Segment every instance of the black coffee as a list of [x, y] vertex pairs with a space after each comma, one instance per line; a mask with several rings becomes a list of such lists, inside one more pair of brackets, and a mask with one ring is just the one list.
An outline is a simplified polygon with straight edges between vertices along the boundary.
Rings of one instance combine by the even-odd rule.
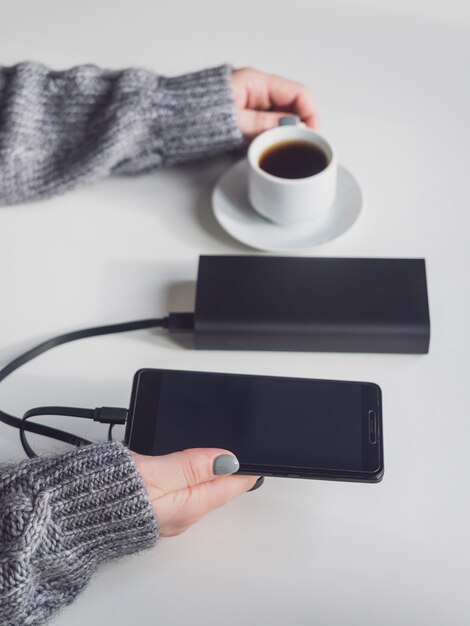
[[317, 174], [326, 168], [328, 164], [328, 160], [327, 156], [320, 148], [309, 142], [292, 140], [293, 141], [285, 141], [271, 146], [264, 151], [259, 160], [259, 165], [262, 170], [274, 176], [283, 178], [292, 179], [304, 178]]

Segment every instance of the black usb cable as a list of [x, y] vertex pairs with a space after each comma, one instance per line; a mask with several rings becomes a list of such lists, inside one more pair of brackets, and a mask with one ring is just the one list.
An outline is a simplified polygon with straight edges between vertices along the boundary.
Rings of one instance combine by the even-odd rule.
[[[126, 423], [127, 409], [112, 407], [105, 407], [90, 409], [70, 407], [47, 406], [34, 408], [26, 412], [22, 418], [17, 417], [0, 410], [0, 422], [19, 429], [21, 442], [25, 453], [31, 458], [37, 456], [26, 439], [26, 432], [34, 433], [77, 446], [92, 443], [86, 439], [63, 430], [28, 421], [32, 417], [43, 415], [59, 415], [90, 419], [102, 423], [109, 424], [108, 440], [112, 440], [112, 430], [114, 425]], [[117, 333], [154, 328], [164, 328], [172, 332], [187, 332], [192, 330], [193, 324], [193, 315], [189, 313], [171, 313], [170, 316], [95, 327], [67, 333], [45, 341], [24, 353], [9, 363], [0, 370], [0, 382], [20, 367], [45, 352], [60, 345], [81, 339]]]

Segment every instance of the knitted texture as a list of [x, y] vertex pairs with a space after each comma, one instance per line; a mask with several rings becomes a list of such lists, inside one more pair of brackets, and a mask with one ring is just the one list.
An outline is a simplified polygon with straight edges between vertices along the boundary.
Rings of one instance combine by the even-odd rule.
[[114, 442], [86, 446], [62, 456], [35, 459], [10, 467], [0, 467], [0, 625], [5, 626], [36, 626], [42, 624], [60, 607], [70, 603], [83, 588], [100, 562], [152, 546], [158, 537], [158, 525], [147, 495], [131, 455], [122, 444]]
[[110, 174], [137, 174], [153, 170], [159, 167], [218, 153], [239, 146], [242, 142], [242, 135], [238, 127], [230, 79], [231, 67], [223, 66], [171, 78], [161, 76], [143, 69], [127, 69], [120, 71], [107, 71], [91, 65], [79, 66], [66, 71], [51, 71], [41, 64], [23, 63], [12, 67], [0, 67], [0, 204], [11, 204], [43, 198], [70, 190], [81, 184], [98, 180]]

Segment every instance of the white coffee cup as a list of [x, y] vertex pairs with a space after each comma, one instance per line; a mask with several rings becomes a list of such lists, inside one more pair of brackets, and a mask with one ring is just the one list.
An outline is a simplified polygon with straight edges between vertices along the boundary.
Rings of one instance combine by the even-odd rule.
[[[314, 221], [324, 216], [332, 206], [335, 200], [337, 183], [337, 158], [334, 148], [324, 136], [300, 124], [279, 125], [280, 126], [262, 133], [251, 143], [248, 152], [249, 173], [248, 186], [249, 199], [254, 209], [261, 215], [278, 224], [288, 226], [307, 221]], [[259, 163], [261, 157], [269, 147], [287, 141], [299, 141], [311, 143], [319, 148], [327, 155], [327, 167], [317, 174], [304, 178], [289, 179], [271, 175], [260, 168]]]

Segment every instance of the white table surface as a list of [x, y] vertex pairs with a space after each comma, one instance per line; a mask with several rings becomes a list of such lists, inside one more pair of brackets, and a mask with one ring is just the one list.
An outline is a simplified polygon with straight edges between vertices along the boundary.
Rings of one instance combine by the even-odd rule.
[[[468, 624], [470, 421], [468, 405], [470, 333], [469, 266], [470, 17], [464, 2], [301, 1], [224, 3], [205, 0], [189, 3], [145, 1], [79, 2], [5, 0], [0, 11], [0, 63], [9, 64], [32, 58], [61, 69], [85, 61], [116, 68], [138, 64], [170, 75], [229, 61], [236, 66], [249, 65], [301, 80], [313, 90], [321, 116], [321, 129], [336, 143], [342, 162], [358, 176], [367, 199], [358, 223], [341, 238], [311, 251], [311, 255], [426, 257], [432, 328], [431, 350], [428, 356], [330, 354], [198, 352], [179, 347], [159, 331], [89, 340], [55, 350], [19, 371], [1, 386], [1, 407], [16, 413], [41, 404], [127, 405], [133, 372], [142, 366], [375, 381], [383, 388], [386, 472], [381, 485], [362, 485], [269, 478], [262, 489], [218, 509], [180, 537], [161, 540], [155, 549], [102, 566], [78, 601], [55, 617], [53, 625], [193, 625], [400, 626]], [[224, 157], [134, 179], [112, 179], [45, 202], [0, 209], [0, 358], [2, 363], [39, 340], [70, 329], [166, 314], [169, 309], [192, 307], [190, 281], [195, 280], [198, 254], [253, 253], [222, 232], [211, 214], [210, 195], [213, 184], [234, 159]], [[0, 452], [2, 460], [23, 458], [17, 432], [1, 425]], [[73, 423], [77, 431], [98, 439], [106, 435], [103, 428]], [[44, 452], [57, 449], [53, 443], [34, 441]]]

